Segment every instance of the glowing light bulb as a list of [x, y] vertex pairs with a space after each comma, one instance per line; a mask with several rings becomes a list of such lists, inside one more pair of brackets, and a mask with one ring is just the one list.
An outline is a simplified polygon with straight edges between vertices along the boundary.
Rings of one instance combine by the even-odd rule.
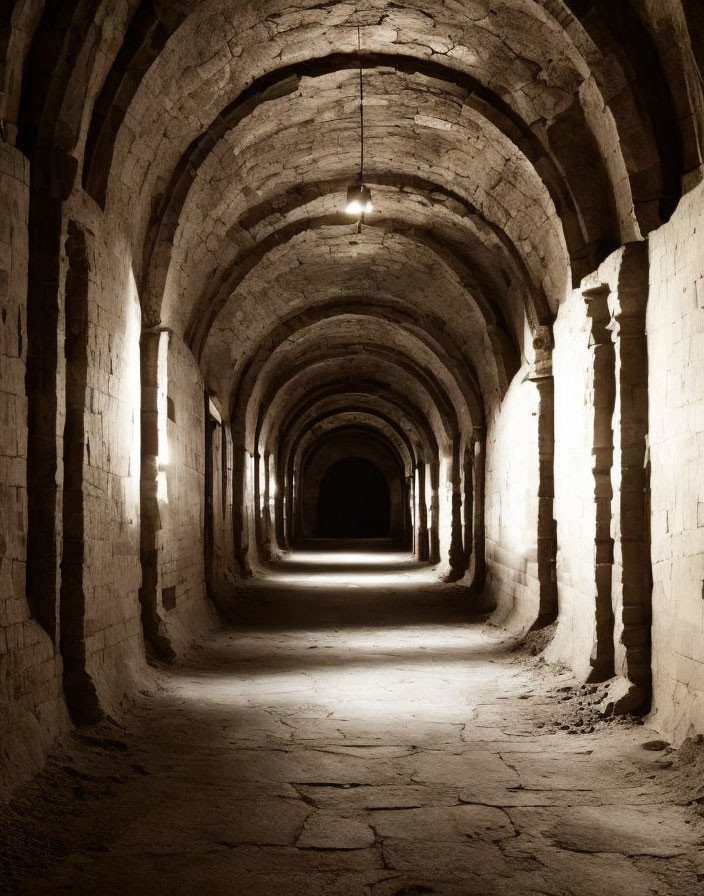
[[347, 191], [347, 201], [345, 209], [345, 213], [355, 216], [359, 216], [370, 213], [373, 209], [371, 197], [371, 192], [365, 185], [359, 184], [358, 185], [350, 186]]

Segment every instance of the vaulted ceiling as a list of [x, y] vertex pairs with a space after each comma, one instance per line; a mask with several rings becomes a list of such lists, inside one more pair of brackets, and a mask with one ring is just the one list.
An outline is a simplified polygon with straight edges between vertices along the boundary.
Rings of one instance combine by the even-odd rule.
[[[84, 189], [84, 201], [103, 211], [106, 231], [131, 261], [146, 327], [167, 327], [185, 340], [201, 364], [207, 386], [226, 415], [243, 422], [250, 440], [285, 425], [298, 414], [362, 414], [367, 425], [396, 426], [398, 439], [428, 440], [424, 425], [450, 441], [465, 426], [482, 426], [519, 367], [538, 327], [550, 324], [567, 291], [620, 244], [642, 238], [667, 219], [700, 165], [702, 93], [695, 60], [703, 25], [696, 0], [452, 0], [245, 2], [234, 0], [80, 0], [45, 3], [21, 0], [0, 17], [0, 112], [6, 133], [66, 196]], [[360, 227], [343, 212], [346, 187], [358, 176], [360, 145], [359, 64], [365, 90], [365, 181], [372, 191], [375, 209]]]

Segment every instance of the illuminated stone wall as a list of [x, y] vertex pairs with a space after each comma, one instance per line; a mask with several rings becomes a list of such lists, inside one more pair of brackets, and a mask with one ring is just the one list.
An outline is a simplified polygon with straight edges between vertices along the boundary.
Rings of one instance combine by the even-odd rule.
[[559, 597], [559, 616], [557, 630], [549, 655], [566, 662], [583, 678], [590, 672], [589, 659], [595, 635], [595, 583], [594, 579], [596, 514], [595, 509], [595, 483], [592, 468], [594, 385], [590, 322], [581, 290], [575, 290], [561, 307], [554, 328], [553, 368], [555, 387], [555, 515], [557, 526], [557, 573]]
[[64, 485], [63, 546], [60, 621], [71, 709], [90, 718], [108, 712], [114, 715], [143, 672], [144, 657], [138, 593], [141, 579], [139, 549], [140, 527], [140, 350], [141, 316], [136, 283], [126, 259], [102, 238], [101, 223], [88, 207], [75, 203], [76, 216], [67, 218], [65, 245], [66, 387], [66, 424], [63, 434]]
[[693, 732], [704, 732], [704, 288], [704, 230], [701, 223], [704, 210], [704, 190], [700, 187], [685, 199], [670, 224], [650, 238], [650, 294], [647, 317], [649, 356], [651, 498], [652, 504], [653, 639], [654, 721], [662, 730], [679, 741]]
[[205, 411], [202, 375], [192, 355], [177, 337], [168, 338], [164, 368], [163, 403], [161, 409], [163, 455], [160, 448], [160, 483], [158, 492], [160, 528], [157, 534], [158, 574], [158, 599], [172, 647], [178, 653], [191, 643], [194, 631], [204, 631], [215, 623], [214, 613], [206, 604], [206, 582], [204, 565], [205, 463]]
[[487, 597], [498, 605], [494, 620], [518, 631], [524, 631], [537, 620], [539, 612], [539, 589], [537, 564], [538, 466], [538, 394], [535, 385], [526, 379], [527, 366], [516, 375], [489, 430], [486, 446], [486, 539]]

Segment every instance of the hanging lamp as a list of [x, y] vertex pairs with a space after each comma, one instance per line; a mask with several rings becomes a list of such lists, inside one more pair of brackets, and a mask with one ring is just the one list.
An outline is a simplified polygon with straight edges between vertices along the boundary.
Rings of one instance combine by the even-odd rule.
[[361, 52], [361, 36], [360, 27], [358, 26], [359, 90], [360, 102], [359, 106], [360, 118], [360, 167], [358, 181], [347, 188], [347, 198], [345, 212], [358, 218], [361, 224], [365, 215], [373, 210], [371, 192], [364, 184], [364, 115], [363, 72]]

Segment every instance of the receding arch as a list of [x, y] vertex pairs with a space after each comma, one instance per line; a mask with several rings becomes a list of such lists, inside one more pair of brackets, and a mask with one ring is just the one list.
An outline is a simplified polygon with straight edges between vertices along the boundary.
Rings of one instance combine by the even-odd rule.
[[316, 403], [305, 412], [296, 415], [295, 425], [278, 439], [278, 456], [281, 468], [285, 470], [290, 462], [294, 467], [298, 464], [310, 445], [320, 438], [328, 431], [346, 426], [354, 426], [380, 432], [394, 447], [403, 463], [406, 473], [410, 474], [417, 459], [418, 454], [404, 427], [377, 407], [366, 406], [345, 396], [336, 396], [335, 406], [321, 411], [320, 403]]
[[[355, 426], [341, 426], [331, 430], [313, 443], [301, 462], [300, 475], [300, 491], [302, 535], [335, 538], [393, 538], [400, 543], [407, 534], [407, 511], [404, 492], [405, 476], [402, 462], [390, 443], [377, 431]], [[337, 467], [335, 472], [343, 474], [342, 479], [335, 476], [336, 482], [327, 484], [338, 487], [325, 497], [326, 476]], [[374, 499], [374, 491], [382, 500], [379, 505]], [[353, 479], [344, 480], [345, 473], [352, 475]], [[362, 490], [362, 494], [355, 494], [355, 487]], [[321, 520], [321, 509], [327, 518]], [[354, 461], [351, 467], [345, 462]], [[376, 516], [381, 512], [383, 519]]]
[[[427, 371], [418, 372], [409, 361], [399, 361], [392, 351], [377, 349], [367, 358], [352, 354], [347, 350], [332, 352], [325, 350], [288, 370], [268, 387], [259, 405], [267, 410], [258, 418], [254, 438], [256, 444], [264, 427], [266, 418], [275, 419], [277, 407], [281, 399], [299, 378], [309, 376], [313, 373], [324, 377], [330, 368], [344, 360], [347, 367], [356, 373], [368, 370], [376, 371], [389, 377], [388, 382], [393, 382], [397, 375], [400, 382], [414, 385], [417, 394], [422, 395], [434, 414], [445, 437], [449, 439], [459, 432], [457, 413], [449, 397], [440, 383]], [[387, 384], [380, 380], [380, 387], [388, 388]]]
[[[463, 88], [466, 100], [524, 153], [543, 183], [560, 214], [577, 281], [619, 244], [621, 235], [614, 209], [609, 198], [612, 194], [600, 155], [578, 103], [563, 115], [563, 121], [553, 121], [544, 133], [535, 132], [514, 113], [501, 97], [477, 83], [472, 76], [437, 61], [393, 54], [372, 54], [361, 57], [366, 68], [382, 68], [407, 74], [418, 74]], [[173, 244], [186, 198], [196, 180], [199, 166], [228, 130], [235, 127], [261, 103], [273, 101], [298, 90], [302, 78], [318, 77], [342, 70], [357, 69], [357, 54], [333, 54], [328, 57], [286, 67], [266, 75], [246, 89], [238, 100], [225, 110], [189, 151], [174, 171], [170, 185], [164, 192], [164, 200], [150, 226], [142, 269], [148, 279], [155, 249], [160, 246], [167, 249]], [[591, 174], [588, 181], [582, 172], [570, 181], [571, 158], [577, 159]], [[149, 287], [147, 278], [143, 280], [147, 292], [159, 294], [160, 280]], [[596, 190], [593, 179], [599, 172], [603, 182]], [[551, 151], [548, 133], [557, 147]], [[607, 201], [604, 207], [597, 207], [602, 198]]]
[[[349, 216], [340, 213], [299, 221], [286, 225], [263, 240], [230, 268], [227, 275], [219, 282], [214, 283], [200, 305], [192, 311], [189, 324], [184, 337], [198, 359], [202, 357], [203, 347], [209, 331], [218, 315], [245, 278], [251, 275], [253, 271], [271, 251], [293, 242], [302, 234], [309, 234], [318, 230], [339, 229], [340, 233], [347, 234], [350, 226]], [[459, 278], [478, 314], [483, 318], [485, 326], [506, 332], [503, 313], [497, 303], [481, 293], [465, 261], [458, 255], [455, 247], [442, 245], [430, 234], [426, 235], [410, 232], [409, 238], [424, 245]], [[372, 217], [367, 223], [368, 227], [384, 232], [394, 232], [404, 235], [402, 223]], [[401, 226], [400, 231], [394, 231], [394, 225]]]
[[[369, 304], [360, 302], [351, 306], [325, 306], [300, 313], [281, 323], [245, 366], [239, 381], [233, 390], [231, 418], [244, 421], [246, 405], [265, 366], [274, 355], [271, 348], [287, 344], [287, 340], [293, 339], [300, 340], [302, 334], [313, 332], [310, 328], [321, 324], [335, 328], [338, 321], [353, 320], [376, 320], [387, 329], [390, 319], [408, 324], [410, 316], [401, 309], [395, 309], [384, 306], [373, 314]], [[471, 371], [463, 369], [462, 361], [447, 356], [444, 352], [438, 354], [438, 347], [452, 349], [440, 328], [435, 332], [426, 324], [425, 332], [417, 325], [409, 333], [410, 340], [426, 346], [453, 379], [463, 397], [470, 415], [476, 421], [482, 420], [484, 415], [481, 394], [471, 378]], [[439, 347], [428, 336], [443, 339]]]

